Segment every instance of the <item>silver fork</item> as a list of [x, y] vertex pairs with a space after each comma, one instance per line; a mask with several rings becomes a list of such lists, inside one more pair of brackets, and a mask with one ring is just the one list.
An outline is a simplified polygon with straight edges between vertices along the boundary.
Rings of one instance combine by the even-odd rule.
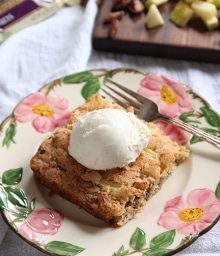
[[[164, 115], [159, 112], [158, 106], [154, 102], [147, 98], [141, 95], [110, 79], [108, 81], [115, 85], [117, 89], [115, 89], [106, 84], [105, 85], [111, 92], [109, 92], [102, 87], [102, 91], [111, 97], [115, 102], [119, 104], [123, 107], [126, 108], [133, 105], [134, 112], [139, 118], [144, 120], [148, 122], [156, 120], [162, 120], [170, 123], [181, 128], [190, 133], [211, 144], [220, 150], [220, 139], [216, 136], [210, 134], [200, 129], [190, 125], [180, 120]], [[118, 98], [119, 95], [122, 99], [122, 100]], [[110, 93], [114, 92], [114, 94]]]

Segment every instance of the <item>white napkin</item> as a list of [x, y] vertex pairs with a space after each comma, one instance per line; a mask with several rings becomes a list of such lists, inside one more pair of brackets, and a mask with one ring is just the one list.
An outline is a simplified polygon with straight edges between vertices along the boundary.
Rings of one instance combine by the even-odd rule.
[[0, 96], [0, 121], [11, 112], [16, 103], [28, 94], [37, 90], [46, 83], [59, 77], [85, 69], [91, 50], [91, 34], [97, 10], [97, 6], [94, 0], [90, 0], [85, 8], [78, 5], [70, 7], [64, 7], [54, 15], [40, 23], [24, 29], [18, 32], [6, 40], [0, 47], [0, 87], [1, 91]]

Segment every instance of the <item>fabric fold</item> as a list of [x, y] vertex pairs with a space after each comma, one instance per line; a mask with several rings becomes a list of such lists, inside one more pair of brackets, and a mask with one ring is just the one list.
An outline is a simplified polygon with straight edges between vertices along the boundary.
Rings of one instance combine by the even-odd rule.
[[59, 77], [85, 69], [88, 60], [91, 53], [91, 36], [95, 17], [97, 10], [97, 6], [95, 0], [91, 0], [85, 7], [78, 5], [69, 7], [65, 7], [49, 18], [37, 24], [24, 29], [13, 35], [0, 45], [0, 58], [1, 62], [0, 69], [0, 80], [1, 92], [0, 99], [2, 106], [7, 106], [7, 108], [0, 108], [0, 118], [4, 117], [10, 114], [15, 104], [28, 94], [37, 90], [46, 83]]

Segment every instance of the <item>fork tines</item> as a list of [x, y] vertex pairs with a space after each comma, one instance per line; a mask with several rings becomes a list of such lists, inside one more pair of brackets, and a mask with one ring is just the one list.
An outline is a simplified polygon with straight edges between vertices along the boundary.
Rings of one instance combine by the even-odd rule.
[[[112, 86], [105, 84], [104, 89], [102, 86], [102, 91], [112, 98], [114, 101], [123, 107], [126, 108], [130, 106], [133, 106], [135, 110], [135, 112], [138, 112], [142, 104], [146, 99], [142, 96], [129, 89], [122, 85], [110, 79], [108, 79], [108, 83], [109, 82], [115, 86], [115, 88]], [[134, 99], [131, 98], [133, 97]]]

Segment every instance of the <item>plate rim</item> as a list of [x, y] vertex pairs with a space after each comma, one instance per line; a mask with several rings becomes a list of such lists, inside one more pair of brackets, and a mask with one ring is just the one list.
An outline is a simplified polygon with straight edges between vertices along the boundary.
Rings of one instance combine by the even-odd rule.
[[[8, 116], [3, 119], [0, 125], [0, 132], [2, 132], [2, 128], [10, 117], [13, 115], [14, 110], [24, 99], [28, 97], [28, 96], [40, 91], [44, 91], [45, 88], [49, 85], [53, 83], [56, 84], [60, 82], [63, 83], [63, 79], [68, 76], [70, 75], [74, 75], [79, 73], [88, 71], [91, 72], [116, 72], [120, 71], [124, 72], [125, 70], [131, 72], [136, 72], [140, 74], [145, 76], [151, 72], [145, 72], [134, 68], [130, 68], [122, 67], [123, 68], [108, 69], [102, 68], [83, 70], [83, 71], [71, 73], [65, 76], [58, 78], [47, 83], [40, 87], [37, 91], [30, 93], [21, 99], [15, 106], [12, 111]], [[219, 222], [220, 218], [220, 213], [219, 216], [207, 227], [201, 231], [197, 233], [194, 237], [179, 247], [175, 249], [172, 249], [172, 251], [165, 254], [166, 255], [172, 255], [185, 249], [195, 242], [198, 238], [205, 234], [209, 231]], [[4, 210], [0, 209], [1, 215], [4, 221], [10, 229], [24, 241], [36, 249], [48, 255], [60, 255], [58, 254], [50, 253], [41, 247], [27, 239], [25, 238], [18, 232], [16, 230], [10, 223], [4, 212]], [[211, 104], [198, 93], [191, 89], [188, 85], [182, 84], [185, 87], [203, 101], [204, 103], [212, 108]], [[153, 74], [158, 74], [169, 78], [171, 77], [157, 73]], [[182, 83], [177, 80], [174, 80], [180, 83]], [[103, 77], [104, 75], [100, 76]], [[52, 134], [53, 132], [49, 133]], [[2, 136], [1, 133], [0, 136]]]

